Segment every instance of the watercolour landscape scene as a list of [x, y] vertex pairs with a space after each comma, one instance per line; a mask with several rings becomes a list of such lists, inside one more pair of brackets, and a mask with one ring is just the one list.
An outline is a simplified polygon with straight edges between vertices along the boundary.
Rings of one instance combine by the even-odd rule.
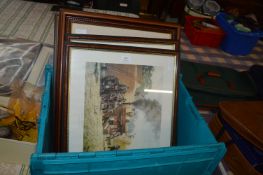
[[91, 62], [86, 63], [85, 84], [84, 132], [83, 141], [83, 151], [122, 150], [140, 148], [152, 148], [160, 146], [160, 139], [162, 112], [162, 103], [161, 105], [162, 94], [158, 93], [153, 93], [145, 91], [145, 89], [151, 89], [153, 85], [161, 90], [163, 67], [157, 66], [114, 64], [110, 64]]

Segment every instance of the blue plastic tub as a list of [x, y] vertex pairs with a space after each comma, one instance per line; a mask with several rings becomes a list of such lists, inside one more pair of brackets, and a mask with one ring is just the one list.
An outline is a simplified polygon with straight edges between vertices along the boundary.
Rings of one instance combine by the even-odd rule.
[[263, 33], [262, 31], [256, 32], [241, 32], [236, 30], [234, 26], [228, 23], [227, 18], [228, 20], [228, 15], [224, 13], [219, 13], [216, 17], [216, 19], [221, 28], [223, 29], [226, 34], [226, 35], [222, 42], [220, 46], [222, 50], [233, 55], [246, 55], [251, 53], [259, 38], [263, 37]]
[[50, 132], [52, 115], [48, 115], [50, 100], [50, 82], [52, 73], [50, 67], [47, 70], [47, 81], [45, 94], [43, 100], [42, 110], [40, 120], [39, 135], [36, 153], [32, 155], [30, 167], [32, 175], [42, 175], [46, 174], [51, 175], [73, 175], [71, 174], [82, 175], [86, 174], [93, 175], [147, 175], [145, 174], [154, 175], [211, 175], [224, 155], [226, 151], [225, 145], [216, 141], [205, 122], [198, 113], [186, 89], [181, 80], [179, 84], [179, 103], [177, 125], [177, 140], [178, 146], [152, 149], [129, 150], [119, 151], [95, 152], [65, 153], [51, 153], [52, 144], [50, 140], [53, 132]]

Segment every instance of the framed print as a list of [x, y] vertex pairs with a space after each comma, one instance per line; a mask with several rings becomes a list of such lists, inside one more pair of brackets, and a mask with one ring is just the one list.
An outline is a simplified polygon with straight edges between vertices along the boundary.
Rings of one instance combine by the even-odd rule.
[[69, 10], [62, 9], [60, 13], [60, 18], [64, 18], [65, 29], [65, 33], [78, 34], [101, 35], [113, 36], [138, 37], [146, 38], [165, 39], [171, 39], [177, 41], [180, 37], [180, 30], [181, 30], [179, 25], [174, 23], [164, 22], [149, 20], [138, 18], [134, 18], [104, 14], [93, 13]]
[[73, 34], [68, 34], [67, 39], [67, 41], [77, 43], [85, 43], [102, 44], [120, 46], [127, 46], [136, 47], [147, 48], [162, 49], [175, 51], [176, 49], [176, 42], [172, 40], [160, 39], [143, 38], [137, 37], [125, 37], [113, 36], [93, 35]]
[[[64, 101], [66, 101], [64, 94], [66, 92], [64, 88], [66, 78], [68, 62], [64, 61], [66, 56], [65, 52], [67, 43], [70, 41], [85, 42], [83, 45], [89, 45], [89, 47], [97, 47], [98, 44], [102, 45], [99, 47], [106, 49], [110, 47], [116, 48], [116, 47], [125, 52], [130, 51], [138, 51], [139, 53], [147, 51], [153, 53], [176, 55], [177, 59], [179, 58], [180, 32], [180, 26], [173, 23], [168, 23], [152, 21], [141, 19], [101, 14], [70, 10], [63, 9], [59, 12], [56, 35], [57, 36], [56, 45], [56, 58], [54, 62], [55, 68], [55, 87], [54, 92], [55, 96], [54, 101], [54, 106], [56, 106], [54, 110], [55, 122], [56, 127], [59, 128], [56, 133], [55, 140], [55, 151], [61, 151], [61, 139], [64, 135], [63, 131], [64, 124], [62, 123], [64, 115], [61, 114], [68, 108], [64, 106]], [[114, 38], [116, 39], [114, 40], [93, 40], [96, 44], [91, 44], [91, 39], [83, 39], [83, 38], [75, 40], [66, 38], [71, 35], [87, 35], [97, 37], [97, 38], [106, 36]], [[116, 40], [121, 38], [127, 41], [119, 44]], [[156, 39], [156, 43], [152, 41]], [[157, 43], [158, 40], [161, 43]], [[140, 48], [142, 47], [147, 49]]]
[[133, 28], [125, 28], [114, 26], [115, 27], [109, 26], [103, 26], [91, 24], [87, 24], [79, 23], [82, 21], [78, 21], [74, 22], [69, 21], [70, 27], [70, 32], [73, 34], [81, 34], [100, 35], [116, 36], [135, 37], [142, 37], [146, 38], [165, 39], [171, 39], [173, 38], [173, 34], [169, 32], [165, 33], [166, 32], [159, 32], [152, 30], [147, 30], [149, 31]]
[[176, 116], [178, 64], [175, 52], [168, 51], [164, 53], [159, 52], [159, 50], [117, 46], [89, 44], [74, 44], [70, 43], [66, 45], [66, 59], [61, 60], [66, 66], [64, 70], [65, 77], [63, 89], [64, 95], [64, 100], [62, 105], [65, 107], [62, 113], [64, 123], [63, 124], [62, 151], [77, 152], [87, 151], [120, 150], [127, 149], [150, 148], [171, 146], [174, 138], [174, 125]]

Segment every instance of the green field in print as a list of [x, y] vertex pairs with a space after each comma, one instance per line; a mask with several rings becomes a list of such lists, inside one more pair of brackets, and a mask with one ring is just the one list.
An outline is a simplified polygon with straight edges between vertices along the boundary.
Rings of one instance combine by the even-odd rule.
[[160, 142], [161, 116], [162, 107], [159, 101], [162, 97], [161, 94], [144, 92], [145, 89], [151, 89], [153, 85], [155, 87], [161, 86], [162, 80], [162, 68], [158, 66], [129, 65], [117, 64], [91, 63], [86, 63], [85, 86], [85, 105], [83, 149], [85, 151], [114, 150], [118, 150], [138, 148], [148, 148], [159, 147]]

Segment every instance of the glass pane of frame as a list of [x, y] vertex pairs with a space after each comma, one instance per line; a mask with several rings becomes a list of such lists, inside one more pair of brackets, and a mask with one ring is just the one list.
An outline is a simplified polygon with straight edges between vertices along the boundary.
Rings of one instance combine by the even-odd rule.
[[68, 90], [68, 110], [67, 114], [68, 120], [68, 152], [112, 150], [123, 149], [149, 148], [170, 146], [172, 141], [172, 125], [175, 115], [174, 103], [176, 96], [175, 88], [177, 74], [176, 57], [173, 55], [165, 55], [141, 53], [135, 53], [107, 50], [97, 50], [85, 48], [73, 47], [69, 47], [69, 52], [68, 59], [69, 63]]

